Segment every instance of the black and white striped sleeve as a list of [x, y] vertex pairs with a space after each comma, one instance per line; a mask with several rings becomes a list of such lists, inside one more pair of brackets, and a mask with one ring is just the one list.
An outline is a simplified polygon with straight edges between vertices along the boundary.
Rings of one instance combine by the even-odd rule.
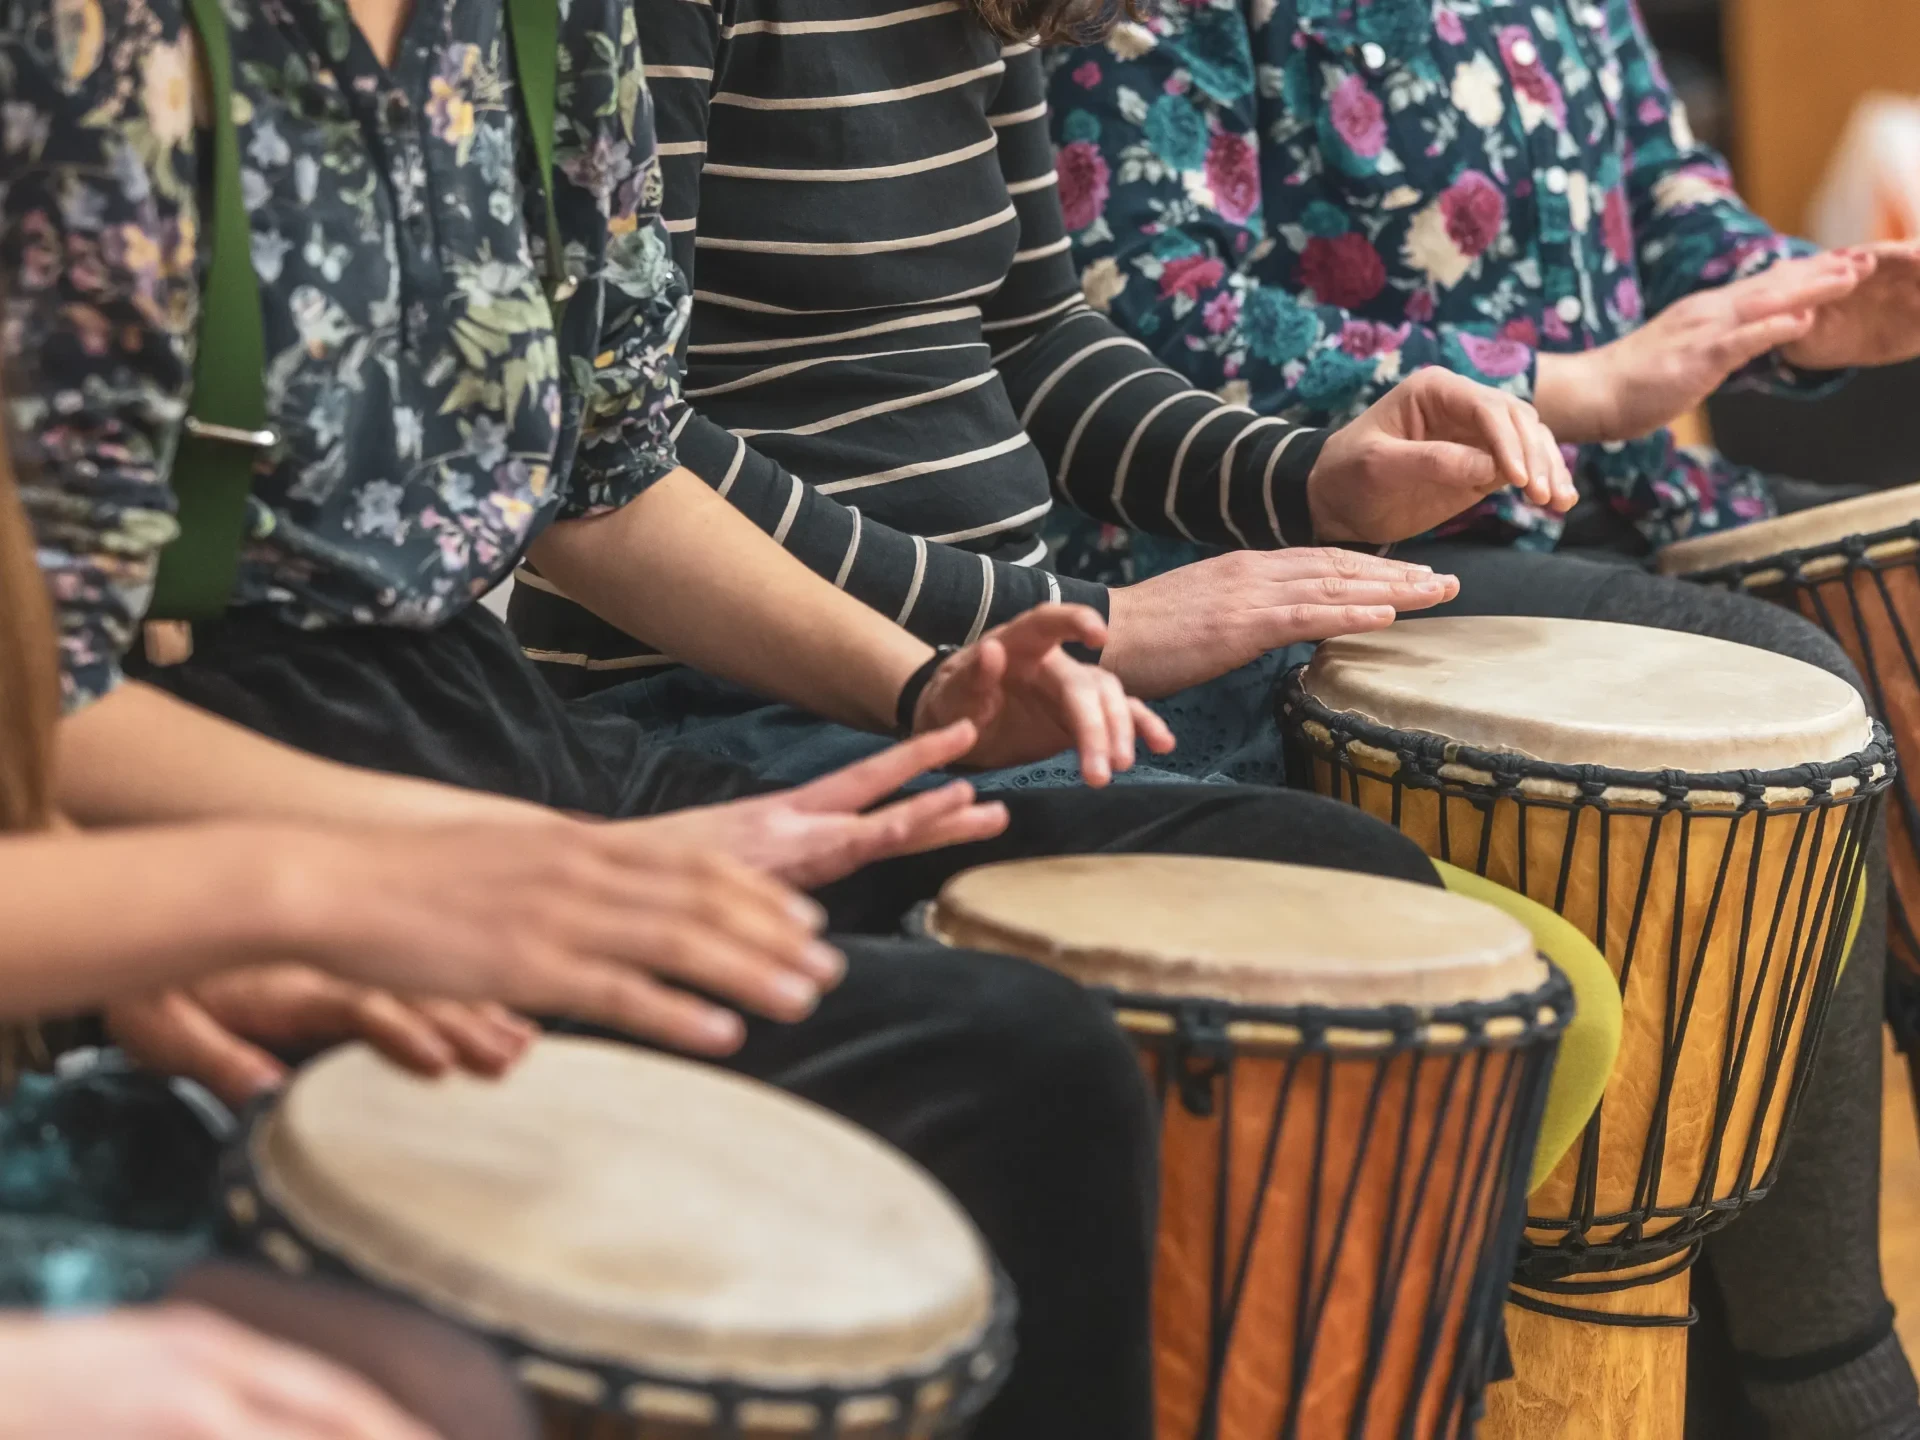
[[[1090, 604], [1105, 614], [1105, 588], [999, 560], [887, 526], [817, 489], [683, 401], [675, 417], [674, 435], [679, 459], [811, 569], [932, 643], [968, 643], [989, 627], [1050, 599]], [[697, 294], [698, 212], [714, 90], [725, 86], [726, 16], [705, 0], [645, 0], [636, 8], [649, 87], [654, 94], [665, 188], [662, 210], [678, 262]]]
[[1212, 545], [1268, 549], [1313, 541], [1305, 485], [1327, 432], [1252, 412], [1192, 386], [1083, 301], [1072, 261], [1048, 135], [1045, 80], [1036, 52], [1016, 46], [993, 114], [1003, 171], [1020, 216], [1021, 242], [1007, 280], [983, 308], [995, 365], [1060, 494], [1084, 512], [1107, 523]]

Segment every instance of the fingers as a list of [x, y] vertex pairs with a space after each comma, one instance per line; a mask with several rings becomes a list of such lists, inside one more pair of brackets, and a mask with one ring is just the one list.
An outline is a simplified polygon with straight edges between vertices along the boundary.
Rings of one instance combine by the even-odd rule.
[[905, 818], [872, 853], [872, 859], [926, 852], [990, 839], [1004, 831], [1010, 819], [1006, 807], [998, 802], [974, 802], [970, 785], [963, 781], [947, 788], [960, 794], [965, 804], [950, 803], [946, 808]]
[[[840, 978], [845, 960], [822, 941], [809, 938], [803, 943], [817, 952], [798, 964], [791, 957], [745, 942], [708, 919], [657, 913], [629, 921], [622, 934], [597, 937], [607, 943], [599, 954], [637, 964], [659, 977], [675, 980], [769, 1018], [794, 1022], [813, 1011], [824, 988]], [[586, 944], [568, 954], [568, 961], [593, 954]]]
[[811, 887], [826, 884], [878, 860], [991, 837], [1004, 829], [1008, 818], [1003, 806], [976, 803], [971, 785], [964, 781], [958, 781], [900, 800], [865, 815], [823, 820], [820, 840], [807, 848], [808, 858], [799, 865], [801, 882]]
[[1300, 642], [1325, 640], [1344, 635], [1365, 633], [1386, 628], [1397, 618], [1397, 609], [1387, 606], [1301, 604], [1276, 608], [1262, 615], [1264, 646], [1269, 649]]
[[799, 809], [815, 812], [858, 812], [896, 791], [921, 774], [944, 767], [962, 758], [977, 742], [977, 728], [969, 721], [962, 720], [925, 733], [789, 792], [787, 798]]
[[152, 1070], [197, 1081], [229, 1105], [238, 1106], [283, 1082], [287, 1070], [268, 1053], [233, 1034], [183, 992], [170, 992], [154, 999], [111, 1009], [108, 1022], [117, 1041], [128, 1053]]
[[501, 1076], [522, 1057], [538, 1032], [531, 1023], [494, 1003], [472, 1004], [436, 999], [414, 1000], [413, 1007], [453, 1052], [454, 1062], [468, 1071], [485, 1076]]
[[949, 659], [936, 674], [926, 690], [914, 717], [916, 727], [936, 728], [941, 722], [964, 718], [971, 721], [979, 732], [987, 729], [999, 715], [1005, 703], [1005, 680], [1009, 665], [1007, 651], [993, 632], [977, 643]]
[[1744, 326], [1723, 337], [1714, 348], [1715, 366], [1730, 372], [1775, 349], [1780, 348], [1804, 337], [1813, 327], [1818, 316], [1811, 310], [1773, 316]]
[[[1492, 458], [1502, 484], [1514, 488], [1539, 503], [1545, 503], [1549, 493], [1546, 476], [1536, 476], [1519, 406], [1498, 392], [1488, 391], [1470, 400], [1479, 438]], [[1537, 500], [1532, 492], [1540, 491]]]
[[690, 1054], [717, 1057], [733, 1054], [745, 1040], [745, 1025], [739, 1015], [719, 1005], [665, 985], [636, 970], [607, 962], [571, 962], [553, 964], [548, 985], [554, 1014], [623, 1031], [641, 1039]]
[[1446, 515], [1456, 514], [1487, 495], [1506, 486], [1508, 481], [1492, 455], [1472, 446], [1442, 441], [1398, 442], [1394, 462], [1414, 472], [1424, 474], [1430, 489], [1450, 491], [1449, 498], [1434, 507]]
[[1840, 299], [1851, 293], [1871, 270], [1842, 252], [1777, 264], [1759, 274], [1726, 286], [1722, 292], [1737, 325], [1742, 326], [1788, 313], [1818, 307]]
[[238, 1403], [255, 1412], [249, 1428], [233, 1431], [234, 1435], [266, 1435], [315, 1440], [434, 1440], [433, 1434], [364, 1379], [309, 1352], [282, 1343], [196, 1307], [184, 1307], [171, 1319], [182, 1347], [220, 1380]]
[[[1093, 670], [1094, 684], [1100, 696], [1105, 714], [1105, 725], [1112, 768], [1116, 772], [1128, 771], [1135, 762], [1136, 734], [1131, 703], [1118, 677], [1103, 671]], [[1061, 663], [1074, 664], [1061, 655]]]
[[[423, 1010], [409, 1006], [387, 992], [362, 991], [345, 1000], [343, 1028], [366, 1042], [396, 1065], [428, 1077], [443, 1075], [467, 1058], [453, 1038], [445, 1034]], [[491, 1073], [482, 1063], [471, 1067]]]
[[1266, 588], [1258, 598], [1262, 609], [1283, 609], [1300, 605], [1386, 607], [1401, 610], [1421, 610], [1451, 599], [1459, 591], [1456, 577], [1428, 573], [1401, 579], [1350, 580], [1334, 576], [1321, 576], [1277, 584]]
[[1029, 610], [989, 633], [1006, 647], [1010, 664], [1018, 667], [1023, 661], [1037, 661], [1055, 646], [1076, 643], [1098, 649], [1107, 642], [1107, 626], [1096, 610], [1081, 605], [1048, 603]]
[[1571, 508], [1578, 496], [1556, 438], [1531, 407], [1515, 400], [1512, 406], [1512, 421], [1526, 451], [1529, 481], [1522, 492], [1532, 504], [1563, 513]]
[[1431, 567], [1365, 552], [1332, 547], [1294, 547], [1286, 549], [1262, 552], [1239, 552], [1240, 557], [1257, 562], [1259, 577], [1276, 581], [1304, 578], [1336, 578], [1350, 580], [1402, 580], [1415, 583], [1435, 577]]
[[1143, 701], [1129, 696], [1127, 701], [1137, 734], [1153, 754], [1169, 754], [1176, 748], [1176, 737], [1162, 717]]

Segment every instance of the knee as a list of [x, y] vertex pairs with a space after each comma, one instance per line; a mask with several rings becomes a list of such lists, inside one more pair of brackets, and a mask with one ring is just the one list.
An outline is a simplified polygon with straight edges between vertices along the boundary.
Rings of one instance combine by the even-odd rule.
[[1154, 1145], [1151, 1100], [1135, 1048], [1115, 1021], [1109, 1004], [1077, 983], [1036, 964], [1000, 954], [957, 950], [944, 952], [946, 1021], [954, 1042], [976, 1061], [968, 1067], [984, 1090], [985, 1108], [1004, 1123], [1051, 1132], [1063, 1145], [1098, 1137], [1127, 1154], [1149, 1150]]

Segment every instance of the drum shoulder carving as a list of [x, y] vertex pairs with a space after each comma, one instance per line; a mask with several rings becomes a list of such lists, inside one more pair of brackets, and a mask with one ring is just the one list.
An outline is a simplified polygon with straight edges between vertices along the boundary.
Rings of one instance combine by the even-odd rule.
[[589, 1408], [725, 1426], [722, 1411], [751, 1418], [742, 1434], [783, 1433], [823, 1412], [876, 1427], [835, 1433], [914, 1435], [926, 1415], [985, 1403], [1010, 1353], [1011, 1299], [970, 1220], [933, 1180], [873, 1137], [815, 1107], [740, 1077], [621, 1044], [547, 1037], [501, 1081], [456, 1076], [430, 1082], [399, 1072], [360, 1045], [322, 1057], [256, 1117], [226, 1163], [227, 1204], [234, 1242], [288, 1269], [322, 1267], [396, 1293], [502, 1342], [537, 1392]]

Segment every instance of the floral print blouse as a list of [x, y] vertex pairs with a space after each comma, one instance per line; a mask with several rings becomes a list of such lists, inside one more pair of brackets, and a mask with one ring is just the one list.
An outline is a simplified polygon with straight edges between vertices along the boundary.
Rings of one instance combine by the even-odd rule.
[[[1146, 23], [1122, 26], [1105, 45], [1061, 55], [1050, 81], [1061, 190], [1087, 297], [1194, 382], [1261, 411], [1321, 424], [1353, 417], [1416, 368], [1435, 364], [1528, 397], [1539, 352], [1605, 345], [1680, 296], [1758, 270], [1803, 247], [1773, 232], [1736, 197], [1724, 161], [1694, 140], [1631, 0], [1150, 0]], [[1631, 443], [1587, 446], [1571, 457], [1583, 494], [1603, 496], [1654, 544], [1773, 513], [1763, 476], [1660, 432]], [[1509, 490], [1449, 526], [1539, 549], [1555, 545], [1562, 523]], [[1743, 379], [1799, 387], [1819, 383], [1768, 362]]]
[[[661, 186], [631, 7], [622, 0], [571, 0], [561, 8], [555, 202], [574, 293], [556, 333], [542, 286], [546, 225], [507, 50], [501, 0], [417, 0], [391, 70], [377, 61], [342, 0], [238, 0], [228, 4], [243, 182], [267, 334], [267, 399], [281, 441], [258, 465], [235, 604], [270, 606], [296, 626], [366, 623], [431, 628], [491, 588], [544, 523], [623, 505], [675, 464], [663, 410], [678, 393], [674, 351], [688, 304], [657, 215]], [[197, 324], [205, 173], [196, 54], [181, 0], [0, 0], [0, 264], [7, 394], [24, 494], [58, 607], [69, 706], [107, 692], [149, 598], [158, 548], [175, 532], [168, 471], [187, 401]]]

